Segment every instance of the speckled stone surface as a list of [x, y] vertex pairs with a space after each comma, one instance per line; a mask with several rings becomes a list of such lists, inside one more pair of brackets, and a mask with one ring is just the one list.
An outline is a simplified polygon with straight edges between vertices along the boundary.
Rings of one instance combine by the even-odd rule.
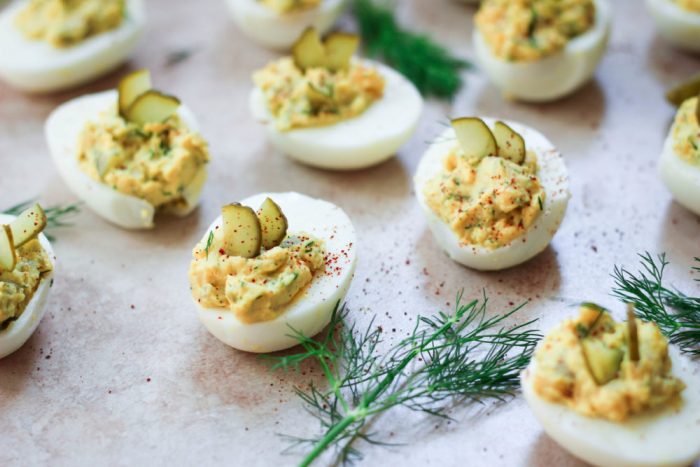
[[[304, 435], [316, 432], [317, 422], [306, 414], [292, 389], [318, 374], [312, 369], [298, 376], [271, 372], [257, 358], [223, 346], [198, 323], [188, 289], [187, 272], [191, 249], [223, 204], [261, 191], [296, 190], [337, 203], [347, 211], [358, 229], [360, 263], [347, 301], [353, 317], [363, 323], [375, 315], [390, 342], [406, 334], [418, 314], [453, 308], [455, 295], [461, 288], [469, 298], [487, 290], [493, 312], [506, 310], [510, 304], [531, 300], [513, 321], [539, 318], [542, 330], [574, 312], [574, 303], [587, 298], [621, 309], [609, 295], [614, 264], [636, 268], [638, 251], [667, 252], [671, 261], [668, 278], [681, 289], [699, 293], [689, 271], [693, 256], [700, 256], [700, 219], [673, 202], [656, 174], [656, 162], [674, 110], [663, 100], [663, 89], [698, 70], [700, 59], [672, 50], [657, 34], [640, 0], [617, 0], [611, 44], [594, 80], [570, 98], [543, 106], [506, 102], [479, 72], [471, 72], [454, 105], [430, 100], [417, 133], [395, 159], [371, 169], [348, 173], [329, 173], [300, 166], [273, 150], [247, 111], [251, 72], [276, 56], [253, 45], [235, 29], [222, 0], [183, 2], [148, 0], [149, 30], [130, 63], [110, 76], [75, 91], [48, 96], [27, 96], [0, 84], [0, 209], [37, 196], [46, 204], [75, 201], [51, 164], [43, 134], [43, 121], [56, 105], [79, 95], [113, 87], [121, 74], [149, 66], [158, 87], [180, 96], [198, 116], [212, 153], [211, 175], [199, 209], [185, 220], [159, 218], [154, 231], [130, 232], [116, 228], [85, 209], [75, 220], [75, 226], [54, 232], [59, 265], [46, 316], [36, 333], [20, 351], [0, 361], [0, 465], [292, 465], [301, 457], [281, 454], [285, 445], [277, 433]], [[565, 221], [549, 249], [525, 265], [500, 273], [476, 273], [452, 263], [434, 243], [413, 196], [411, 178], [421, 154], [449, 115], [489, 115], [521, 121], [543, 131], [563, 153], [570, 172], [572, 198]], [[452, 413], [456, 422], [444, 423], [399, 411], [373, 425], [401, 447], [362, 446], [365, 465], [545, 465], [572, 466], [581, 464], [545, 436], [519, 396], [505, 405], [459, 406]], [[469, 57], [473, 9], [449, 0], [399, 0], [400, 20], [450, 45], [460, 56]], [[187, 60], [166, 67], [167, 55], [185, 49], [194, 52]]]

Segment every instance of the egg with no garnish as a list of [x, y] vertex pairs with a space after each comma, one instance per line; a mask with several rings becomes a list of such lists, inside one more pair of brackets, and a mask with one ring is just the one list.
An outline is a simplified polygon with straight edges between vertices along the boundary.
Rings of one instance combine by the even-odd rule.
[[420, 161], [414, 179], [415, 192], [437, 244], [454, 260], [466, 266], [481, 270], [498, 270], [508, 268], [529, 260], [547, 247], [563, 219], [569, 201], [568, 177], [562, 156], [541, 133], [522, 124], [469, 117], [456, 119], [430, 146]]
[[356, 234], [351, 221], [342, 209], [332, 203], [293, 193], [262, 193], [222, 208], [222, 215], [213, 222], [194, 250], [189, 274], [191, 288], [199, 319], [212, 334], [227, 345], [247, 352], [273, 352], [298, 345], [297, 332], [309, 337], [316, 335], [329, 323], [333, 311], [343, 300], [353, 277], [356, 261]]
[[[111, 20], [105, 16], [106, 7], [98, 0], [89, 0], [90, 8], [73, 9], [59, 1], [49, 2], [19, 1], [7, 6], [0, 16], [0, 77], [19, 89], [30, 92], [50, 92], [71, 88], [90, 81], [109, 72], [124, 62], [135, 47], [145, 26], [146, 18], [142, 0], [125, 0], [124, 10], [118, 24], [112, 24], [97, 34], [90, 34], [88, 24], [97, 19], [80, 17], [84, 14], [91, 14], [106, 22]], [[18, 27], [20, 14], [27, 15], [26, 22], [31, 39]], [[29, 13], [22, 12], [30, 6], [36, 8]], [[117, 8], [121, 3], [115, 2], [113, 8]], [[81, 38], [85, 33], [89, 36]]]
[[196, 209], [207, 174], [208, 148], [198, 131], [198, 124], [192, 112], [176, 98], [161, 93], [152, 89], [148, 70], [140, 70], [127, 76], [120, 82], [119, 89], [79, 97], [61, 105], [52, 112], [45, 125], [46, 138], [53, 159], [60, 174], [70, 189], [98, 215], [121, 227], [129, 229], [145, 229], [154, 227], [154, 214], [163, 211], [182, 217]]
[[307, 30], [295, 45], [292, 57], [272, 62], [254, 75], [255, 86], [249, 99], [252, 115], [265, 126], [270, 141], [279, 151], [304, 164], [326, 169], [341, 170], [359, 169], [378, 164], [393, 156], [412, 135], [421, 115], [423, 104], [422, 98], [412, 83], [394, 70], [371, 60], [351, 59], [360, 41], [356, 36], [339, 33], [331, 35], [322, 43], [314, 30]]
[[238, 27], [252, 40], [268, 48], [282, 50], [288, 50], [307, 27], [313, 27], [323, 35], [334, 25], [343, 10], [346, 0], [305, 0], [300, 2], [285, 0], [225, 0]]
[[696, 0], [646, 0], [647, 7], [661, 35], [674, 46], [693, 52], [700, 52], [700, 3]]
[[[16, 217], [0, 213], [0, 303], [4, 307], [0, 312], [0, 359], [18, 350], [31, 336], [38, 326], [46, 311], [47, 297], [52, 286], [56, 262], [52, 246], [42, 231], [46, 224], [46, 216], [39, 205], [35, 205]], [[28, 291], [31, 291], [31, 298], [27, 301]]]

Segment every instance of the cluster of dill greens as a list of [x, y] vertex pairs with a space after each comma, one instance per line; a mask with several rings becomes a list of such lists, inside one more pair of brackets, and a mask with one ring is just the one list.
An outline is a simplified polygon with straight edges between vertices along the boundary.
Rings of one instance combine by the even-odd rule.
[[309, 465], [328, 449], [333, 448], [340, 462], [356, 459], [361, 455], [353, 443], [358, 440], [382, 444], [375, 434], [367, 432], [367, 426], [374, 418], [398, 406], [440, 417], [447, 417], [446, 410], [457, 401], [482, 401], [487, 398], [502, 400], [516, 391], [519, 386], [519, 374], [528, 364], [541, 334], [529, 326], [535, 321], [508, 327], [505, 323], [522, 305], [503, 314], [487, 316], [487, 298], [463, 303], [459, 294], [455, 314], [439, 313], [429, 317], [419, 317], [411, 333], [387, 351], [378, 352], [383, 332], [372, 322], [362, 330], [345, 324], [346, 310], [336, 308], [327, 331], [319, 338], [309, 338], [298, 332], [294, 333], [301, 347], [299, 353], [282, 356], [266, 356], [273, 364], [273, 369], [298, 370], [302, 362], [313, 361], [321, 368], [327, 387], [310, 385], [308, 389], [296, 388], [297, 395], [303, 400], [308, 411], [320, 421], [321, 433], [315, 438], [291, 438], [293, 446], [304, 445], [310, 448], [301, 465]]
[[[80, 203], [75, 203], [76, 204], [58, 205], [52, 206], [44, 209], [47, 219], [47, 229], [52, 229], [71, 226], [73, 224], [66, 222], [66, 218], [76, 214], [80, 212]], [[17, 216], [30, 207], [37, 201], [33, 200], [29, 200], [13, 206], [2, 211], [3, 214]], [[45, 233], [46, 237], [51, 241], [55, 239], [50, 235]]]
[[381, 58], [413, 82], [422, 94], [435, 96], [441, 98], [453, 98], [462, 85], [461, 71], [472, 67], [469, 62], [455, 57], [446, 49], [425, 35], [417, 34], [399, 25], [391, 8], [377, 4], [375, 0], [354, 0], [354, 13], [367, 55]]

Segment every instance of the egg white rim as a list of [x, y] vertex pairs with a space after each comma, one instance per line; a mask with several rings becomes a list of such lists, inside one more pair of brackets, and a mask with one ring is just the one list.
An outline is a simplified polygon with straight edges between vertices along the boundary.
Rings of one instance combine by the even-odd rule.
[[322, 0], [321, 4], [317, 7], [299, 11], [293, 11], [289, 13], [280, 14], [254, 0], [226, 0], [231, 8], [240, 9], [241, 12], [250, 13], [262, 18], [272, 21], [289, 22], [296, 22], [302, 20], [311, 20], [322, 14], [330, 12], [339, 5], [344, 3], [346, 0]]
[[[692, 164], [682, 159], [675, 150], [674, 146], [673, 127], [669, 132], [664, 144], [658, 168], [662, 180], [677, 202], [695, 214], [700, 215], [700, 167]], [[679, 182], [686, 186], [678, 186]]]

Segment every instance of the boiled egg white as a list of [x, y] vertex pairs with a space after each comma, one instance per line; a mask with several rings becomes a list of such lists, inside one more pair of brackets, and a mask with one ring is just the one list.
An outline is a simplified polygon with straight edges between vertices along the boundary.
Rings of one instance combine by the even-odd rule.
[[15, 24], [15, 18], [21, 9], [25, 8], [25, 2], [17, 2], [9, 6], [0, 15], [0, 77], [13, 86], [28, 92], [50, 92], [71, 88], [90, 81], [113, 70], [126, 60], [135, 47], [143, 31], [146, 20], [143, 0], [126, 0], [126, 15], [118, 28], [90, 37], [74, 46], [63, 48], [56, 48], [44, 41], [26, 39]]
[[672, 44], [680, 48], [696, 52], [700, 51], [700, 12], [689, 11], [680, 7], [678, 4], [671, 0], [647, 0], [647, 7], [652, 16], [661, 35]]
[[[545, 136], [533, 129], [514, 122], [504, 122], [522, 136], [529, 151], [533, 151], [537, 157], [538, 171], [537, 175], [545, 194], [541, 213], [527, 231], [506, 245], [492, 249], [477, 245], [463, 244], [455, 232], [428, 205], [424, 191], [427, 183], [444, 170], [444, 160], [458, 143], [453, 129], [450, 127], [431, 144], [419, 163], [414, 179], [414, 188], [419, 203], [425, 214], [428, 225], [438, 245], [455, 261], [468, 267], [480, 270], [500, 270], [523, 263], [543, 251], [548, 245], [562, 222], [570, 196], [567, 171], [562, 156]], [[495, 120], [490, 118], [482, 118], [489, 127], [493, 127]]]
[[376, 68], [385, 81], [384, 95], [378, 100], [374, 102], [360, 115], [326, 126], [279, 131], [275, 126], [274, 118], [268, 110], [264, 94], [260, 88], [255, 87], [250, 96], [250, 106], [252, 114], [257, 120], [265, 125], [271, 142], [281, 152], [302, 163], [319, 168], [338, 170], [350, 170], [364, 168], [378, 164], [392, 157], [412, 135], [420, 118], [423, 106], [423, 99], [413, 84], [396, 71], [375, 61], [363, 60], [364, 65]]
[[[49, 293], [53, 283], [54, 272], [56, 267], [56, 258], [50, 243], [44, 234], [39, 234], [38, 239], [42, 247], [45, 251], [52, 266], [52, 270], [45, 273], [31, 299], [18, 319], [14, 320], [4, 330], [0, 330], [0, 359], [11, 354], [23, 346], [26, 341], [30, 338], [38, 326], [46, 311], [46, 306]], [[0, 213], [0, 224], [10, 224], [16, 217]]]
[[[316, 335], [329, 323], [333, 311], [345, 297], [352, 280], [356, 263], [357, 242], [355, 230], [348, 216], [340, 207], [328, 202], [292, 192], [259, 194], [243, 200], [241, 204], [256, 209], [269, 197], [280, 206], [288, 221], [288, 233], [293, 234], [303, 232], [323, 240], [326, 252], [326, 271], [317, 272], [308, 286], [299, 293], [283, 313], [273, 320], [249, 324], [241, 321], [227, 308], [204, 308], [195, 302], [199, 319], [212, 334], [226, 344], [237, 349], [250, 352], [272, 352], [296, 346], [299, 341], [292, 336], [294, 329], [309, 337]], [[210, 226], [203, 238], [221, 226], [222, 220], [220, 216]]]
[[700, 166], [694, 165], [682, 159], [676, 152], [674, 148], [674, 143], [673, 130], [671, 130], [665, 141], [659, 163], [659, 173], [662, 180], [677, 202], [696, 214], [700, 215]]
[[[110, 187], [91, 178], [81, 170], [78, 161], [78, 147], [79, 137], [87, 122], [97, 120], [102, 112], [117, 108], [118, 93], [114, 89], [104, 92], [82, 96], [62, 104], [51, 113], [45, 124], [45, 132], [49, 149], [57, 169], [71, 191], [96, 213], [105, 219], [121, 227], [129, 229], [143, 229], [152, 228], [156, 208], [143, 199], [116, 191]], [[184, 207], [173, 213], [178, 216], [186, 216], [196, 208], [207, 174], [205, 165], [185, 189], [183, 195], [185, 202]], [[178, 115], [190, 130], [197, 131], [198, 127], [194, 114], [182, 103], [178, 110]]]
[[532, 375], [537, 371], [534, 358], [521, 376], [521, 386], [525, 400], [547, 434], [564, 448], [580, 459], [597, 466], [618, 467], [687, 466], [700, 456], [700, 369], [670, 344], [669, 350], [674, 375], [686, 384], [680, 407], [670, 407], [663, 410], [631, 417], [626, 422], [615, 422], [581, 415], [563, 405], [544, 400], [534, 391]]
[[245, 35], [265, 47], [277, 50], [288, 50], [306, 28], [313, 27], [323, 36], [336, 22], [343, 10], [346, 0], [321, 0], [319, 7], [283, 14], [278, 13], [255, 0], [226, 0], [235, 22]]
[[568, 42], [563, 50], [554, 54], [533, 62], [514, 62], [505, 60], [494, 55], [477, 27], [474, 28], [473, 41], [477, 61], [481, 69], [488, 75], [490, 79], [507, 97], [527, 101], [539, 102], [555, 100], [574, 92], [591, 78], [607, 46], [611, 20], [611, 9], [607, 0], [594, 0], [596, 12], [594, 24], [591, 29]]

